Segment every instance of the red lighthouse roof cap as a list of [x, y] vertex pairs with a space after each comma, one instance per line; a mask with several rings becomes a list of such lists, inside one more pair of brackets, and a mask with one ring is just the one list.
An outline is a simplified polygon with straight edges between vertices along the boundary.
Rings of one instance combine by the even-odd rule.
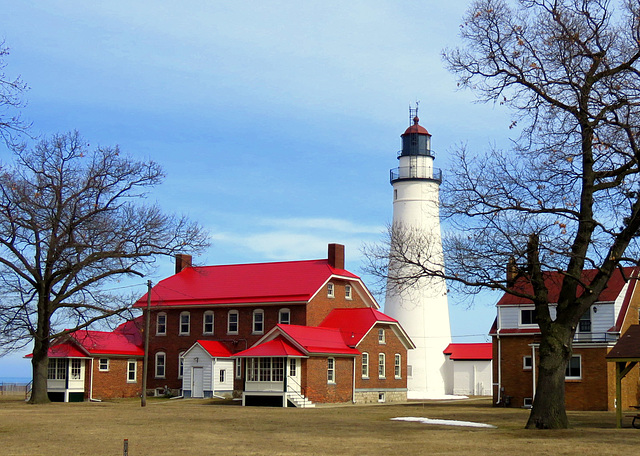
[[416, 134], [414, 133], [421, 134], [431, 136], [427, 130], [418, 123], [419, 119], [416, 115], [413, 119], [413, 125], [412, 125], [405, 130], [405, 131], [401, 136], [405, 136], [409, 134]]

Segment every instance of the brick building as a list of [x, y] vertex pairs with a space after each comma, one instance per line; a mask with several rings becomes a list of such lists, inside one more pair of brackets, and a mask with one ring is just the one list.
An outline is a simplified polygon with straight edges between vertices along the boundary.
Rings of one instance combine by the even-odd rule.
[[[565, 390], [566, 406], [568, 410], [615, 410], [616, 384], [615, 364], [606, 362], [606, 357], [623, 333], [633, 324], [638, 324], [640, 317], [640, 288], [637, 284], [638, 268], [623, 268], [615, 271], [598, 300], [581, 319], [573, 341], [573, 354], [566, 371]], [[497, 317], [490, 331], [493, 343], [493, 398], [495, 404], [522, 407], [531, 407], [535, 391], [536, 367], [539, 362], [540, 331], [535, 321], [535, 311], [533, 303], [526, 299], [506, 294], [497, 302]], [[622, 402], [623, 409], [639, 403], [639, 373], [636, 365], [623, 385]], [[545, 283], [549, 292], [549, 303], [556, 303], [564, 275], [552, 272], [546, 275]], [[596, 270], [585, 270], [583, 274], [587, 284]], [[555, 306], [551, 304], [551, 316], [555, 319]]]
[[251, 348], [232, 356], [238, 361], [242, 360], [247, 367], [243, 393], [243, 405], [268, 402], [285, 405], [289, 403], [298, 407], [309, 407], [314, 403], [343, 402], [363, 403], [407, 400], [407, 350], [415, 347], [397, 321], [372, 308], [356, 308], [352, 309], [334, 309], [319, 326], [277, 325]]
[[[232, 355], [267, 344], [267, 348], [275, 349], [279, 343], [282, 356], [269, 352], [269, 363], [277, 363], [275, 370], [258, 360], [258, 372], [267, 372], [279, 379], [289, 358], [295, 360], [296, 374], [302, 390], [309, 391], [313, 402], [344, 402], [353, 400], [353, 372], [357, 363], [362, 363], [360, 347], [346, 344], [336, 324], [325, 322], [335, 309], [376, 309], [375, 323], [371, 322], [368, 331], [376, 325], [390, 336], [389, 350], [396, 350], [389, 356], [393, 361], [399, 353], [400, 370], [406, 370], [406, 349], [413, 346], [396, 321], [377, 311], [379, 306], [360, 278], [344, 268], [344, 245], [329, 244], [327, 259], [268, 263], [210, 266], [192, 266], [190, 256], [177, 255], [175, 275], [163, 280], [152, 288], [150, 302], [150, 366], [147, 380], [149, 389], [159, 393], [168, 388], [178, 395], [182, 391], [194, 391], [193, 379], [199, 382], [200, 371], [185, 372], [185, 353], [199, 341], [216, 341], [225, 346]], [[344, 353], [327, 352], [322, 357], [310, 347], [299, 344], [300, 333], [292, 336], [293, 328], [305, 328], [307, 332], [327, 331], [332, 324], [335, 340], [348, 350]], [[261, 357], [232, 356], [235, 360], [233, 376], [233, 391], [236, 396], [245, 393], [249, 375], [253, 375], [254, 360]], [[339, 387], [328, 386], [328, 370], [334, 372], [335, 378], [352, 379], [348, 394]], [[404, 389], [406, 399], [406, 376], [393, 383], [392, 389]], [[139, 299], [135, 307], [147, 312], [147, 295]], [[372, 381], [381, 393], [385, 393], [386, 382]], [[359, 341], [363, 347], [369, 342], [364, 335]], [[399, 333], [404, 335], [403, 343], [396, 342]], [[286, 355], [291, 348], [296, 348], [296, 355]], [[189, 369], [201, 367], [190, 363]], [[387, 332], [386, 327], [399, 328]], [[183, 386], [186, 376], [190, 382]], [[385, 362], [390, 363], [385, 352]], [[400, 397], [391, 393], [390, 398]], [[194, 390], [201, 391], [200, 384]]]
[[49, 358], [47, 388], [50, 400], [58, 402], [75, 402], [87, 400], [132, 397], [140, 396], [142, 390], [143, 348], [142, 334], [139, 327], [140, 317], [119, 326], [112, 332], [80, 330], [71, 333], [55, 341], [49, 350]]

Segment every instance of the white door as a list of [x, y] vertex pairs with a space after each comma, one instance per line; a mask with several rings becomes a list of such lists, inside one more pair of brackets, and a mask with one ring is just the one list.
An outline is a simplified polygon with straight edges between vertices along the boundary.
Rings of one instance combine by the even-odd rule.
[[204, 397], [203, 382], [203, 367], [193, 367], [192, 372], [192, 390], [191, 397], [200, 398]]
[[287, 389], [291, 391], [301, 392], [301, 388], [300, 381], [301, 383], [300, 374], [300, 360], [295, 358], [286, 359], [287, 363], [286, 365], [287, 373]]

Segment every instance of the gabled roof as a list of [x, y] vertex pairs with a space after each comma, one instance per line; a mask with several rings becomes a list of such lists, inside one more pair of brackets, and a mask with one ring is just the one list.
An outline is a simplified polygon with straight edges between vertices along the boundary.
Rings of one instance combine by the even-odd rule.
[[[608, 282], [607, 285], [598, 298], [598, 302], [611, 302], [617, 299], [626, 284], [625, 278], [638, 277], [638, 269], [631, 267], [623, 268], [624, 274], [618, 269], [615, 270]], [[557, 303], [561, 287], [565, 275], [559, 272], [551, 271], [544, 273], [545, 279], [545, 283], [548, 289], [548, 299], [549, 303]], [[532, 304], [531, 300], [505, 293], [497, 303], [498, 306], [511, 305]], [[530, 282], [524, 277], [519, 277], [516, 281], [514, 288], [519, 289], [525, 293], [532, 294], [532, 287]], [[594, 278], [598, 271], [594, 269], [583, 271], [582, 278], [584, 282], [588, 283]], [[583, 292], [579, 288], [578, 296]], [[631, 283], [635, 284], [635, 280]]]
[[202, 340], [198, 340], [185, 352], [184, 356], [185, 355], [192, 350], [195, 346], [199, 345], [206, 352], [214, 358], [227, 358], [231, 356], [231, 351], [222, 343], [218, 341]]
[[[142, 336], [138, 328], [139, 318], [136, 318], [119, 326], [112, 332], [85, 330], [78, 330], [70, 333], [62, 338], [58, 339], [60, 341], [50, 347], [48, 351], [48, 357], [55, 358], [87, 357], [93, 355], [144, 356]], [[33, 355], [27, 355], [28, 358]]]
[[[338, 356], [342, 355], [351, 356], [359, 354], [359, 351], [347, 345], [344, 340], [339, 329], [333, 328], [324, 328], [294, 325], [285, 325], [279, 324], [274, 327], [251, 347], [247, 350], [235, 354], [234, 356], [244, 357], [250, 350], [254, 353], [269, 353], [258, 351], [259, 347], [264, 345], [279, 338], [286, 342], [288, 346], [287, 348], [274, 344], [268, 345], [269, 352], [276, 350], [289, 350], [289, 346], [296, 350], [289, 356], [330, 355], [334, 355]], [[260, 356], [268, 356], [264, 354]]]
[[118, 355], [143, 356], [144, 352], [142, 346], [136, 343], [136, 337], [132, 335], [114, 331], [110, 332], [83, 330], [79, 330], [70, 334], [71, 338], [78, 343], [92, 355]]
[[492, 343], [450, 343], [443, 352], [446, 355], [450, 355], [451, 360], [492, 360]]
[[[51, 346], [48, 351], [48, 358], [85, 358], [89, 357], [87, 352], [80, 346], [71, 341], [67, 341], [62, 343]], [[29, 354], [24, 357], [27, 358], [32, 358], [33, 354]]]
[[327, 328], [313, 327], [294, 325], [279, 325], [274, 328], [280, 330], [283, 335], [288, 336], [288, 339], [300, 347], [308, 354], [333, 354], [356, 355], [360, 352], [346, 344], [339, 329], [335, 328]]
[[[361, 283], [359, 277], [346, 270], [330, 267], [328, 260], [316, 260], [228, 265], [193, 267], [187, 267], [180, 272], [159, 282], [151, 291], [151, 307], [170, 306], [187, 306], [229, 304], [274, 303], [307, 303], [323, 285], [333, 277], [352, 279]], [[135, 307], [145, 307], [147, 298], [146, 294], [136, 302]]]
[[236, 354], [232, 357], [256, 358], [263, 357], [297, 357], [302, 358], [307, 356], [301, 351], [295, 347], [282, 336], [279, 336], [274, 339], [252, 347]]
[[340, 330], [346, 344], [352, 347], [356, 347], [376, 324], [380, 323], [392, 326], [403, 343], [408, 348], [415, 348], [415, 346], [406, 333], [395, 319], [373, 308], [340, 308], [338, 309], [333, 309], [329, 315], [320, 323], [319, 327], [336, 328]]
[[640, 325], [631, 325], [625, 333], [620, 338], [610, 351], [605, 357], [607, 359], [612, 361], [619, 360], [633, 360], [640, 361]]

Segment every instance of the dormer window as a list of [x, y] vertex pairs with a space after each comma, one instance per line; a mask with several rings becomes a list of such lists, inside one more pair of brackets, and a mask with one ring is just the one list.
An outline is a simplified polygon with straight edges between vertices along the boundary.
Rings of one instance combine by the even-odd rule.
[[536, 325], [537, 323], [537, 314], [535, 309], [521, 309], [520, 314], [521, 319], [520, 320], [520, 324], [523, 325]]
[[290, 310], [288, 308], [284, 308], [279, 310], [279, 314], [278, 321], [279, 324], [286, 324], [286, 325], [290, 324], [291, 318]]
[[334, 298], [334, 284], [332, 283], [328, 283], [327, 286], [327, 297], [332, 298]]

